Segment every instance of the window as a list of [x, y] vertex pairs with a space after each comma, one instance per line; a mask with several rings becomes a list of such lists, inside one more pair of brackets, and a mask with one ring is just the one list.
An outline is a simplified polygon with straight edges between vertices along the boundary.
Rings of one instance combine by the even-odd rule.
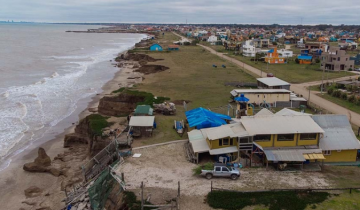
[[222, 144], [225, 145], [229, 145], [229, 139], [225, 138], [227, 139], [222, 139]]
[[230, 139], [230, 145], [235, 145], [233, 143], [233, 139]]
[[280, 141], [293, 141], [294, 139], [294, 134], [278, 134], [277, 136], [277, 140]]
[[215, 171], [221, 171], [221, 167], [215, 167]]
[[228, 168], [224, 167], [222, 167], [222, 171], [225, 172], [229, 172]]
[[254, 141], [270, 141], [271, 139], [271, 135], [258, 135], [254, 136]]
[[325, 155], [331, 155], [331, 150], [324, 150], [323, 153]]
[[224, 145], [222, 143], [222, 139], [219, 139], [219, 146], [220, 146]]
[[340, 57], [339, 56], [337, 60], [340, 61]]
[[300, 140], [315, 140], [317, 136], [317, 134], [315, 133], [308, 133], [306, 134], [300, 134]]
[[346, 61], [348, 61], [348, 58], [346, 58]]

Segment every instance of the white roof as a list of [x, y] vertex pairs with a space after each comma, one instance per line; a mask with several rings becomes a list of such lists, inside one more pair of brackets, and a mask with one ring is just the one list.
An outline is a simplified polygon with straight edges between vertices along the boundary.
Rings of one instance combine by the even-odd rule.
[[265, 78], [257, 78], [257, 82], [258, 81], [266, 85], [271, 87], [272, 86], [280, 86], [291, 85], [287, 82], [282, 80], [277, 78], [278, 77], [267, 77]]
[[273, 115], [273, 113], [269, 110], [265, 108], [262, 109], [258, 112], [254, 115], [256, 116], [267, 115]]
[[155, 118], [155, 116], [132, 116], [130, 119], [129, 126], [142, 127], [153, 127], [154, 122]]
[[311, 114], [299, 112], [286, 108], [283, 108], [283, 109], [279, 111], [276, 113], [275, 114], [275, 115], [282, 116], [287, 116], [302, 115], [311, 115]]
[[205, 138], [200, 130], [193, 130], [189, 132], [188, 133], [188, 137], [191, 144], [194, 152], [196, 153], [200, 153], [209, 151], [210, 149], [206, 141], [206, 138]]
[[229, 93], [236, 92], [238, 94], [244, 93], [242, 94], [253, 93], [289, 93], [290, 95], [291, 91], [284, 89], [235, 89]]
[[353, 131], [348, 119], [346, 115], [315, 115], [311, 118], [323, 128], [325, 132], [320, 141], [319, 145], [321, 149], [326, 150], [349, 150], [360, 149], [360, 144]]
[[251, 135], [274, 134], [285, 134], [306, 133], [324, 133], [324, 130], [309, 116], [296, 115], [292, 116], [267, 115], [266, 115], [260, 116], [242, 117], [241, 123], [245, 128], [247, 132]]
[[217, 149], [209, 150], [210, 155], [217, 155], [222, 154], [233, 153], [238, 151], [236, 146], [233, 146], [229, 147], [221, 148]]
[[241, 124], [242, 123], [234, 123], [232, 124], [228, 124], [217, 127], [211, 128], [201, 129], [201, 131], [205, 139], [207, 138], [210, 140], [216, 140], [221, 138], [230, 137], [237, 137], [248, 136], [249, 134]]

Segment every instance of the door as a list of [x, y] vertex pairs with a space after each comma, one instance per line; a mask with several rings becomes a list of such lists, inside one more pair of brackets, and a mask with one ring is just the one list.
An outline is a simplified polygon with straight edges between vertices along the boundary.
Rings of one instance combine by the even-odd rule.
[[222, 173], [221, 168], [222, 167], [219, 166], [215, 167], [214, 174], [214, 176], [222, 176]]
[[230, 172], [228, 168], [226, 167], [222, 167], [221, 176], [224, 177], [229, 177], [230, 176]]

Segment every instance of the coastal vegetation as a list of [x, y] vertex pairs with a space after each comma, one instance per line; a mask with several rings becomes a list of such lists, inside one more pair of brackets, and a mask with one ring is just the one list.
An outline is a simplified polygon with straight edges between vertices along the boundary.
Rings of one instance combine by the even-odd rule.
[[219, 191], [211, 191], [207, 196], [207, 202], [211, 207], [232, 210], [246, 208], [244, 207], [259, 205], [266, 206], [266, 209], [273, 210], [304, 210], [307, 206], [311, 206], [312, 208], [316, 208], [316, 204], [320, 203], [324, 201], [329, 197], [329, 193], [325, 192], [309, 192], [311, 193], [303, 192], [288, 191], [270, 192], [255, 192], [243, 193], [239, 192]]
[[97, 114], [92, 114], [87, 117], [87, 118], [89, 121], [90, 128], [93, 134], [99, 136], [103, 135], [102, 134], [102, 129], [108, 127], [110, 125], [108, 121], [107, 122], [108, 117], [105, 117], [101, 115]]

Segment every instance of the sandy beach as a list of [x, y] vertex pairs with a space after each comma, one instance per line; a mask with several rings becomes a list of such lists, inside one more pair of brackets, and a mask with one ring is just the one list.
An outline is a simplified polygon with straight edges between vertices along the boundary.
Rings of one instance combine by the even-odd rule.
[[[24, 151], [13, 158], [11, 164], [1, 172], [0, 179], [0, 201], [2, 205], [1, 209], [59, 209], [65, 207], [62, 201], [65, 197], [64, 191], [61, 191], [62, 184], [66, 176], [74, 176], [74, 174], [67, 174], [56, 177], [49, 173], [34, 173], [23, 171], [23, 165], [28, 162], [32, 162], [37, 156], [39, 147], [44, 148], [48, 156], [53, 160], [59, 154], [70, 155], [64, 162], [65, 167], [81, 172], [80, 167], [88, 158], [88, 152], [87, 145], [80, 146], [75, 149], [71, 148], [67, 149], [63, 147], [65, 134], [73, 133], [77, 122], [93, 112], [96, 112], [100, 99], [104, 96], [111, 94], [111, 92], [120, 88], [132, 86], [133, 84], [141, 82], [142, 78], [140, 73], [134, 71], [134, 63], [131, 61], [123, 61], [123, 65], [115, 75], [113, 79], [106, 83], [102, 88], [102, 92], [93, 97], [90, 103], [84, 100], [79, 103], [88, 103], [87, 108], [78, 115], [66, 118], [62, 123], [66, 123], [71, 126], [51, 140], [43, 141], [39, 141], [30, 146]], [[42, 196], [31, 198], [25, 198], [24, 190], [32, 186], [36, 186], [42, 190]], [[127, 79], [134, 76], [139, 77], [139, 79]], [[114, 67], [117, 63], [115, 61], [111, 61]]]

